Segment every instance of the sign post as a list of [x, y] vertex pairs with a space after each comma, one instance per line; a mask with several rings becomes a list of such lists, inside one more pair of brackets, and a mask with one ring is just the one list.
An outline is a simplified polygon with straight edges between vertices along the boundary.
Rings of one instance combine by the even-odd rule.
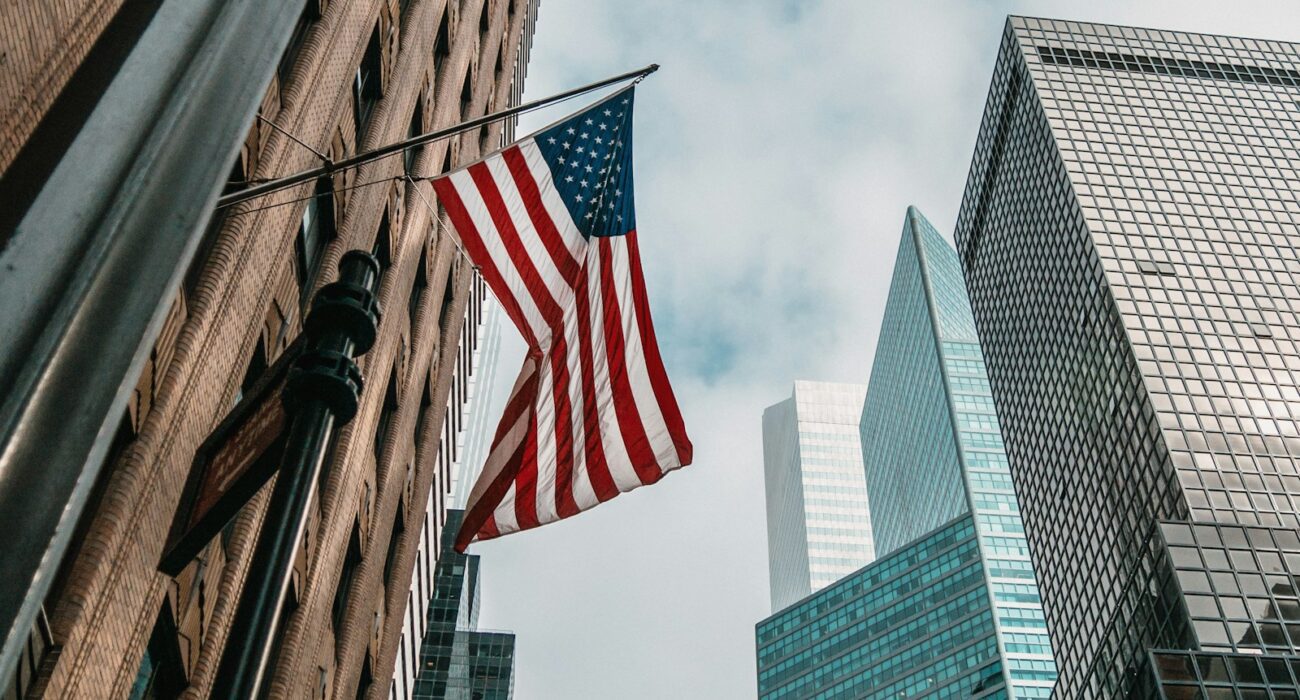
[[171, 577], [177, 576], [228, 523], [277, 470], [284, 448], [284, 434], [288, 424], [288, 416], [282, 401], [282, 394], [291, 368], [303, 352], [306, 336], [299, 336], [280, 356], [197, 449], [158, 569]]

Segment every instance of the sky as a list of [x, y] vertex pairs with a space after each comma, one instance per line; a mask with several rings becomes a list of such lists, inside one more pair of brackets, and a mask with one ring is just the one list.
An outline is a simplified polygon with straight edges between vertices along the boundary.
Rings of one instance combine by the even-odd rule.
[[[950, 241], [1005, 19], [1012, 14], [1300, 41], [1300, 1], [1008, 1], [576, 0], [542, 0], [524, 97], [532, 100], [654, 62], [663, 67], [638, 87], [635, 153], [638, 234], [659, 343], [695, 448], [694, 464], [572, 519], [473, 546], [482, 559], [482, 627], [517, 632], [516, 698], [588, 700], [741, 699], [755, 697], [754, 624], [769, 614], [760, 417], [764, 408], [789, 396], [795, 379], [867, 382], [906, 207], [915, 204]], [[523, 345], [514, 329], [506, 327], [494, 403], [501, 405], [520, 364]], [[553, 110], [526, 116], [519, 131], [524, 134], [564, 115]]]

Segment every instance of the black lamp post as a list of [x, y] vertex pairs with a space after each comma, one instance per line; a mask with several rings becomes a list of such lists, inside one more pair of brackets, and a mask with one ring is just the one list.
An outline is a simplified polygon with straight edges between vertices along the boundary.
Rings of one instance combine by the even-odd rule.
[[287, 592], [294, 555], [306, 525], [307, 508], [333, 430], [348, 423], [356, 414], [363, 376], [353, 358], [368, 351], [374, 343], [380, 313], [375, 292], [381, 270], [378, 261], [368, 253], [353, 250], [344, 254], [339, 264], [340, 279], [324, 287], [316, 294], [303, 327], [308, 346], [291, 370], [282, 398], [290, 420], [284, 453], [263, 524], [215, 678], [211, 697], [234, 700], [254, 697], [263, 683], [270, 652], [271, 633], [276, 629]]

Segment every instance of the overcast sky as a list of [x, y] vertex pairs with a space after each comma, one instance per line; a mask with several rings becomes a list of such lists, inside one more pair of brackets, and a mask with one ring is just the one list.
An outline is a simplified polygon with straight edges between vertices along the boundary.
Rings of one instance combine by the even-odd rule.
[[[762, 409], [789, 396], [794, 379], [866, 382], [906, 206], [913, 203], [950, 239], [1006, 14], [1017, 14], [1300, 41], [1300, 2], [1092, 0], [1085, 2], [678, 0], [542, 0], [525, 95], [530, 100], [657, 61], [664, 67], [638, 87], [635, 144], [638, 228], [658, 338], [695, 447], [695, 464], [576, 518], [472, 547], [483, 559], [483, 626], [518, 632], [516, 698], [589, 700], [739, 699], [755, 697], [753, 626], [769, 611], [760, 426]], [[518, 371], [522, 344], [508, 327], [498, 379], [509, 385]], [[553, 112], [525, 120], [521, 134], [560, 116]]]

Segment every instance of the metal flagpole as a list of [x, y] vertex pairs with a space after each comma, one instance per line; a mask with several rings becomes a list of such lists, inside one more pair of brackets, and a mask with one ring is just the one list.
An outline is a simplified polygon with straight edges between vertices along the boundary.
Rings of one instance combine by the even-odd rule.
[[227, 194], [218, 199], [217, 208], [225, 207], [303, 183], [397, 153], [413, 147], [452, 136], [495, 122], [614, 84], [633, 79], [640, 80], [659, 69], [659, 64], [651, 64], [643, 68], [608, 78], [547, 97], [486, 115], [440, 130], [417, 136], [364, 152], [336, 162], [327, 162], [322, 166], [272, 180], [259, 185]]

